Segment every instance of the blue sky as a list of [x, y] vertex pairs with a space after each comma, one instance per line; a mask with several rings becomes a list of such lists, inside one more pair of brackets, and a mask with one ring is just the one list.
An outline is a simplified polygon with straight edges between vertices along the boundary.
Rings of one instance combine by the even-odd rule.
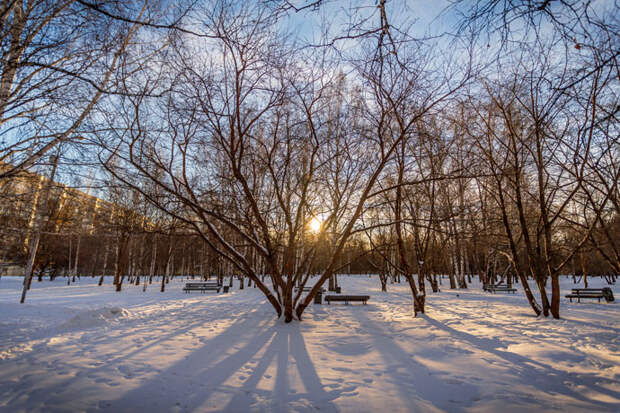
[[[311, 9], [292, 14], [287, 27], [291, 32], [296, 34], [303, 40], [318, 39], [325, 24], [330, 24], [332, 33], [341, 32], [346, 29], [351, 13], [357, 13], [357, 17], [367, 17], [374, 13], [368, 25], [378, 25], [379, 17], [377, 11], [376, 0], [338, 0], [325, 2], [319, 10]], [[450, 3], [445, 0], [404, 0], [387, 2], [388, 19], [392, 25], [406, 29], [411, 28], [413, 34], [417, 36], [432, 35], [437, 35], [452, 28], [454, 21], [449, 14], [439, 15]]]

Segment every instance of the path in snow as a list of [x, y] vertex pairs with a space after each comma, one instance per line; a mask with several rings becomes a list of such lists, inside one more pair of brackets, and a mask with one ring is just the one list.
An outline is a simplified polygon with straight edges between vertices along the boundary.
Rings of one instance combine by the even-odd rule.
[[[620, 336], [618, 304], [574, 303], [562, 302], [562, 321], [534, 317], [521, 291], [517, 295], [486, 294], [476, 284], [467, 290], [448, 290], [428, 296], [427, 315], [412, 319], [411, 298], [405, 285], [388, 285], [389, 294], [380, 292], [378, 279], [365, 276], [340, 277], [344, 293], [369, 293], [369, 305], [325, 305], [309, 307], [303, 322], [286, 324], [273, 318], [275, 313], [256, 289], [235, 290], [230, 294], [182, 294], [182, 279], [171, 282], [166, 293], [161, 294], [154, 283], [144, 294], [141, 287], [126, 286], [126, 291], [115, 293], [109, 284], [98, 288], [90, 277], [68, 287], [62, 281], [34, 283], [25, 305], [19, 305], [20, 279], [5, 277], [0, 280], [0, 412], [93, 411], [118, 412], [141, 411], [160, 412], [209, 411], [378, 411], [386, 407], [393, 411], [503, 412], [518, 411], [620, 411]], [[569, 280], [562, 280], [565, 291], [573, 287]]]

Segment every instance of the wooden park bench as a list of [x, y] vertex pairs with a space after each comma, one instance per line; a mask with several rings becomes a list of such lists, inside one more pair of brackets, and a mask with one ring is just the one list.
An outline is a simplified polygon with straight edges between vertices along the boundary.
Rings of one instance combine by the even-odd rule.
[[203, 292], [210, 291], [215, 291], [219, 292], [222, 287], [217, 281], [210, 282], [192, 282], [186, 283], [183, 289], [187, 294], [191, 291], [199, 291]]
[[583, 298], [587, 298], [598, 299], [599, 303], [603, 297], [608, 302], [613, 302], [614, 298], [613, 293], [611, 289], [607, 287], [598, 289], [596, 288], [590, 288], [572, 289], [572, 293], [565, 296], [567, 298], [572, 302], [572, 298], [577, 298], [577, 303]]
[[517, 289], [507, 286], [509, 285], [489, 285], [487, 284], [483, 286], [483, 290], [489, 292], [493, 293], [500, 292], [509, 292], [516, 293]]
[[328, 295], [324, 297], [326, 298], [325, 299], [329, 305], [331, 301], [343, 301], [346, 305], [350, 302], [363, 302], [365, 305], [368, 299], [369, 300], [370, 296], [364, 295]]

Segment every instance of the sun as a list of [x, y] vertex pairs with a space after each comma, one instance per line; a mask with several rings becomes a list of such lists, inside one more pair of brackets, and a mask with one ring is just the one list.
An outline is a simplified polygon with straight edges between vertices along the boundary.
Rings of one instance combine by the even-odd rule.
[[315, 233], [319, 233], [321, 230], [322, 223], [320, 219], [316, 217], [313, 217], [310, 222], [309, 225], [311, 231]]

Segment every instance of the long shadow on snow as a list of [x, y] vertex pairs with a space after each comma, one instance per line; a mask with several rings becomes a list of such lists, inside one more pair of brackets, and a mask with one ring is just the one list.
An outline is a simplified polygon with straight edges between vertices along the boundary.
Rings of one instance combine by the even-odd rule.
[[[314, 365], [309, 355], [298, 323], [272, 326], [271, 330], [275, 331], [275, 335], [248, 379], [244, 383], [241, 390], [236, 393], [223, 411], [249, 411], [256, 403], [254, 394], [260, 398], [269, 397], [276, 393], [281, 398], [273, 397], [269, 406], [254, 406], [262, 410], [266, 409], [272, 411], [289, 411], [292, 403], [306, 401], [311, 405], [293, 404], [298, 411], [304, 406], [310, 411], [318, 410], [332, 412], [339, 411], [332, 401], [340, 396], [342, 392], [333, 390], [328, 392], [325, 391]], [[258, 385], [273, 362], [277, 363], [274, 391], [258, 389]], [[288, 381], [288, 373], [291, 368], [296, 369], [306, 390], [306, 393], [291, 393]], [[291, 364], [291, 357], [296, 361]]]
[[[597, 324], [572, 318], [563, 317], [558, 321], [553, 321], [556, 323], [573, 323], [600, 330], [602, 331], [594, 331], [588, 334], [591, 338], [593, 336], [612, 337], [620, 335], [620, 329], [607, 325]], [[479, 318], [474, 321], [482, 327], [491, 328], [495, 328], [499, 327], [511, 333], [521, 335], [521, 326], [516, 323], [505, 322], [500, 324], [491, 319]], [[454, 314], [460, 320], [472, 317], [468, 312], [459, 312], [446, 305], [436, 304], [429, 305], [430, 309]], [[560, 339], [564, 339], [567, 344], [571, 344], [572, 337], [557, 331], [553, 331], [552, 334]], [[533, 313], [515, 313], [514, 316], [523, 317], [529, 321], [539, 318]], [[508, 345], [517, 343], [505, 339], [495, 347]], [[544, 344], [544, 339], [537, 337], [531, 339]], [[587, 354], [577, 347], [573, 349], [580, 352], [585, 357]], [[451, 320], [442, 321], [442, 325], [448, 326]], [[576, 328], [576, 326], [566, 326], [568, 327]]]
[[[172, 314], [155, 315], [157, 324], [154, 326], [149, 317], [143, 319], [131, 320], [127, 323], [111, 328], [118, 331], [128, 330], [126, 334], [112, 335], [107, 335], [88, 342], [97, 345], [113, 343], [128, 337], [133, 336], [140, 337], [143, 332], [153, 333], [154, 328], [161, 328], [167, 332], [162, 335], [156, 335], [156, 338], [144, 343], [135, 344], [135, 348], [128, 353], [125, 349], [121, 349], [114, 353], [105, 354], [108, 359], [105, 364], [115, 363], [132, 357], [150, 348], [186, 333], [190, 332], [196, 328], [203, 327], [212, 321], [219, 321], [217, 314], [209, 314], [207, 309], [202, 307], [195, 309], [182, 308], [177, 310], [181, 315], [175, 318], [180, 321], [189, 320], [189, 323], [180, 328], [171, 331], [167, 318]], [[229, 313], [221, 307], [227, 304], [223, 302], [217, 304], [222, 312]], [[232, 305], [228, 304], [232, 312], [237, 308]], [[245, 313], [237, 318], [247, 317], [249, 313]], [[129, 325], [133, 328], [128, 329]]]
[[[152, 399], [157, 403], [157, 398], [165, 396], [168, 386], [167, 382], [176, 382], [185, 379], [189, 384], [189, 389], [193, 386], [191, 373], [202, 374], [201, 368], [216, 360], [237, 343], [244, 343], [244, 338], [249, 341], [251, 335], [261, 331], [267, 323], [252, 316], [251, 311], [238, 318], [242, 322], [234, 323], [224, 332], [205, 342], [203, 346], [184, 359], [178, 362], [146, 382], [141, 386], [125, 395], [121, 399], [125, 404], [115, 408], [115, 403], [99, 403], [104, 407], [110, 407], [110, 411], [143, 411], [145, 403], [144, 393], [149, 394], [155, 386], [160, 390], [147, 399]], [[119, 362], [140, 356], [140, 350], [157, 345], [162, 346], [166, 341], [185, 334], [195, 328], [204, 325], [205, 319], [174, 330], [154, 342], [121, 356], [115, 357], [102, 365], [79, 372], [78, 375], [61, 380], [38, 390], [46, 393], [46, 405], [65, 408], [71, 405], [80, 405], [80, 399], [87, 399], [94, 398], [98, 391], [98, 384], [94, 383], [87, 387], [83, 384], [88, 380], [84, 375], [94, 377], [98, 375], [106, 382], [108, 377], [122, 376], [117, 370]], [[20, 386], [22, 390], [13, 392], [13, 400], [21, 400], [21, 395], [31, 393], [33, 387], [37, 387], [36, 379], [32, 385]], [[154, 406], [155, 411], [167, 411], [175, 405], [173, 401], [166, 398], [163, 404]], [[265, 336], [264, 343], [268, 342], [267, 332], [259, 337]], [[62, 362], [67, 367], [74, 368], [70, 363]], [[249, 342], [247, 347], [254, 343], [257, 347], [259, 342]], [[15, 410], [21, 406], [14, 405]], [[221, 367], [218, 362], [215, 368]], [[62, 353], [54, 356], [62, 357]], [[241, 365], [246, 362], [240, 360]], [[119, 336], [112, 339], [118, 340]], [[243, 354], [241, 350], [237, 354]], [[129, 333], [122, 336], [132, 335]]]
[[[558, 393], [585, 402], [594, 404], [601, 408], [608, 409], [615, 412], [619, 405], [591, 399], [573, 390], [565, 384], [565, 376], [570, 377], [574, 384], [583, 386], [600, 393], [606, 394], [617, 399], [620, 398], [620, 392], [610, 390], [597, 384], [605, 379], [597, 375], [580, 373], [576, 374], [558, 370], [546, 364], [538, 362], [532, 359], [512, 352], [499, 350], [495, 347], [502, 345], [501, 341], [490, 339], [482, 338], [457, 330], [431, 318], [426, 315], [421, 315], [430, 325], [446, 332], [455, 338], [480, 350], [494, 355], [513, 365], [509, 368], [515, 377], [521, 377], [523, 384], [548, 393]], [[570, 411], [570, 406], [565, 407]], [[575, 406], [576, 409], [583, 406]]]
[[[580, 316], [585, 316], [591, 319], [600, 319], [602, 310], [596, 311], [597, 309], [590, 312], [588, 309], [564, 308], [564, 313], [568, 312], [568, 316], [564, 315], [561, 316], [560, 322], [564, 321], [604, 330], [610, 330], [617, 334], [620, 334], [620, 329], [609, 325], [598, 324], [574, 318]], [[459, 312], [445, 303], [441, 304], [437, 303], [429, 303], [428, 305], [431, 310], [439, 310], [453, 313], [459, 318], [471, 318], [471, 314], [464, 312]], [[513, 316], [523, 317], [527, 320], [534, 320], [540, 318], [532, 311], [520, 312], [512, 313]], [[497, 326], [493, 319], [489, 321], [481, 317], [477, 322], [490, 326]], [[608, 307], [604, 309], [610, 312], [615, 311], [612, 307]], [[502, 305], [502, 301], [494, 303], [498, 305]], [[610, 315], [611, 320], [615, 314], [615, 313]], [[512, 325], [514, 324], [506, 323], [508, 325]], [[606, 306], [609, 304], [601, 304]]]
[[[374, 307], [370, 305], [352, 307], [351, 315], [357, 319], [362, 326], [371, 332], [370, 337], [373, 341], [374, 347], [381, 355], [386, 366], [397, 366], [408, 373], [401, 373], [397, 371], [392, 373], [388, 372], [384, 375], [389, 375], [402, 397], [404, 404], [411, 406], [412, 411], [424, 411], [424, 404], [418, 406], [412, 405], [412, 397], [416, 396], [424, 403], [431, 404], [442, 410], [453, 412], [464, 412], [478, 396], [477, 387], [462, 381], [453, 384], [446, 382], [432, 375], [428, 368], [415, 360], [412, 356], [403, 350], [394, 340], [394, 335], [389, 332], [381, 325], [368, 317], [366, 309]], [[453, 400], [459, 395], [464, 396], [459, 400]], [[438, 399], [437, 394], [445, 396]]]
[[200, 408], [217, 391], [231, 391], [227, 388], [222, 387], [223, 383], [237, 372], [267, 344], [273, 335], [272, 329], [266, 328], [271, 320], [259, 322], [254, 318], [250, 317], [240, 323], [234, 324], [179, 361], [154, 376], [118, 399], [101, 403], [102, 410], [116, 412], [150, 411], [155, 412], [177, 410], [182, 405], [184, 409], [194, 410]]
[[[319, 405], [328, 411], [337, 411], [337, 407], [330, 402], [340, 395], [336, 392], [325, 392], [312, 362], [309, 356], [298, 325], [285, 325], [271, 318], [261, 321], [251, 317], [241, 322], [231, 325], [229, 329], [210, 340], [181, 360], [116, 400], [100, 402], [100, 406], [104, 411], [125, 412], [144, 410], [153, 412], [170, 411], [181, 407], [185, 410], [193, 410], [217, 407], [220, 411], [222, 406], [209, 404], [217, 402], [212, 398], [230, 398], [224, 411], [246, 411], [254, 409], [264, 410], [265, 406], [256, 405], [258, 399], [271, 397], [276, 404], [272, 409], [277, 410], [287, 410], [287, 403], [307, 400], [311, 406]], [[289, 392], [288, 377], [289, 355], [295, 359], [299, 374], [308, 393], [293, 394]], [[264, 373], [277, 355], [276, 385], [273, 391], [259, 390], [257, 386]], [[251, 361], [257, 363], [249, 378], [239, 387], [228, 385], [224, 383], [237, 373], [245, 375], [248, 371], [242, 368]], [[284, 405], [278, 405], [278, 397], [283, 398]], [[177, 389], [183, 389], [182, 393], [174, 394]], [[169, 389], [170, 382], [174, 382], [174, 388]], [[262, 356], [256, 356], [264, 349]]]

